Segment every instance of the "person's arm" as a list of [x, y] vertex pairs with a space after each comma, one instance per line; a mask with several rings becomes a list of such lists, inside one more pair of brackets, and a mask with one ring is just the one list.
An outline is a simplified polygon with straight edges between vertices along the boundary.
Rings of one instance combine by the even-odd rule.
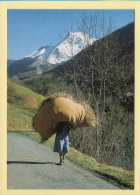
[[69, 127], [70, 130], [74, 131], [78, 128], [77, 127], [73, 127], [71, 124]]

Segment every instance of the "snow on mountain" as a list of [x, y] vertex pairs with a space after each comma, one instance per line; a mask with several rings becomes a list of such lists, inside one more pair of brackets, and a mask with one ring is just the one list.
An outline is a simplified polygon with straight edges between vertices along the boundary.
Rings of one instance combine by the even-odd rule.
[[43, 57], [46, 59], [48, 58], [54, 48], [55, 47], [51, 47], [47, 45], [48, 46], [43, 46], [38, 50], [27, 56], [24, 57], [29, 57], [33, 58], [42, 56]]
[[55, 48], [54, 48], [52, 52], [48, 58], [47, 61], [52, 64], [59, 64], [64, 62], [70, 59], [78, 53], [87, 46], [92, 44], [92, 43], [96, 40], [89, 37], [89, 36], [80, 32], [70, 32], [69, 34], [64, 41], [63, 41]]
[[69, 32], [68, 36], [60, 43], [56, 46], [51, 47], [49, 46], [42, 47], [38, 50], [31, 54], [25, 57], [31, 57], [31, 58], [43, 56], [49, 63], [54, 64], [59, 64], [64, 63], [64, 62], [69, 60], [70, 59], [78, 53], [83, 49], [88, 46], [92, 44], [95, 40], [96, 41], [95, 39], [88, 37], [90, 36], [81, 32]]

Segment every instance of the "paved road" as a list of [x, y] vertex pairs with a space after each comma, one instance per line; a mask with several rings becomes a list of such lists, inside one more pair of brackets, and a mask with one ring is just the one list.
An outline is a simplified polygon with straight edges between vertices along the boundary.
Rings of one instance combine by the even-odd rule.
[[59, 158], [57, 153], [53, 153], [51, 149], [42, 144], [41, 144], [27, 136], [21, 135], [16, 133], [8, 132], [8, 138], [7, 165], [7, 188], [10, 189], [119, 189], [118, 187], [97, 176], [90, 172], [82, 168], [77, 166], [68, 160], [66, 159], [64, 165], [58, 165]]

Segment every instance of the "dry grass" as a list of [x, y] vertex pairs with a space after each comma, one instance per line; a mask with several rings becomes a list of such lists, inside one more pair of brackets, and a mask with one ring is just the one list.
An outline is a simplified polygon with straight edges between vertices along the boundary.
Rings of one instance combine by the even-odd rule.
[[[56, 93], [49, 96], [44, 100], [43, 100], [41, 105], [39, 109], [40, 111], [41, 109], [44, 105], [45, 104], [49, 102], [54, 100], [54, 99], [62, 97], [67, 98], [75, 102], [76, 103], [80, 104], [84, 107], [85, 111], [85, 115], [84, 122], [85, 120], [88, 125], [89, 123], [89, 126], [95, 126], [97, 123], [97, 119], [95, 115], [95, 112], [93, 110], [86, 101], [79, 101], [75, 99], [72, 95], [62, 92], [60, 93]], [[33, 123], [33, 127], [34, 125], [34, 121], [35, 117], [34, 116]]]

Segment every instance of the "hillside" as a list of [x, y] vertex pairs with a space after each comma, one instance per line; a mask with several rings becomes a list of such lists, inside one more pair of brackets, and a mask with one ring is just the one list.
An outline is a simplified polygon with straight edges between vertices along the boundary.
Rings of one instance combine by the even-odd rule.
[[7, 60], [7, 67], [9, 67], [9, 65], [13, 63], [15, 60]]
[[11, 81], [8, 80], [7, 86], [8, 86], [7, 102], [8, 102], [7, 108], [8, 114], [8, 129], [12, 129], [16, 130], [21, 129], [32, 129], [32, 119], [34, 115], [34, 114], [39, 107], [41, 103], [44, 98], [43, 96], [37, 94], [29, 89], [11, 82]]
[[[88, 69], [92, 62], [92, 64], [93, 67], [96, 71], [96, 67], [100, 65], [100, 66], [107, 65], [105, 61], [105, 57], [109, 58], [110, 54], [112, 58], [111, 61], [115, 59], [116, 65], [118, 68], [124, 65], [120, 63], [117, 64], [117, 60], [124, 57], [124, 59], [123, 63], [127, 63], [128, 60], [129, 64], [134, 63], [134, 23], [132, 23], [128, 25], [103, 38], [103, 39], [97, 41], [91, 46], [85, 49], [78, 54], [71, 60], [49, 71], [48, 74], [52, 72], [55, 76], [59, 76], [65, 74], [70, 73], [70, 69], [72, 74], [73, 68], [74, 67], [77, 72], [84, 68], [85, 72]], [[93, 64], [96, 62], [90, 60], [95, 58], [97, 60], [97, 52], [100, 53], [100, 63]], [[113, 55], [111, 52], [114, 52], [114, 57]], [[110, 65], [109, 63], [110, 67], [111, 69], [111, 63]], [[115, 50], [119, 50], [115, 52]], [[97, 75], [93, 76], [96, 77]], [[104, 55], [109, 55], [107, 56]]]
[[[76, 61], [77, 65], [82, 67], [83, 65], [85, 69], [89, 64], [89, 50], [90, 52], [93, 57], [95, 53], [97, 49], [99, 51], [97, 52], [102, 52], [102, 50], [106, 47], [102, 48], [98, 46], [103, 45], [104, 47], [107, 40], [109, 44], [110, 43], [113, 41], [114, 41], [118, 42], [116, 43], [120, 50], [119, 55], [116, 57], [120, 57], [127, 54], [128, 55], [134, 55], [134, 23], [131, 23], [126, 26], [119, 29], [106, 37], [103, 38], [97, 41], [91, 46], [85, 49], [79, 53], [71, 60], [62, 65], [61, 65], [50, 71], [49, 70], [50, 74], [52, 71], [54, 74], [63, 73], [71, 69], [73, 61]], [[108, 45], [110, 48], [106, 48], [107, 49], [107, 51], [112, 51], [109, 49], [111, 49], [111, 45]], [[84, 63], [84, 62], [86, 61], [86, 67]], [[101, 57], [103, 58], [102, 55]], [[131, 59], [132, 61], [132, 56]]]

